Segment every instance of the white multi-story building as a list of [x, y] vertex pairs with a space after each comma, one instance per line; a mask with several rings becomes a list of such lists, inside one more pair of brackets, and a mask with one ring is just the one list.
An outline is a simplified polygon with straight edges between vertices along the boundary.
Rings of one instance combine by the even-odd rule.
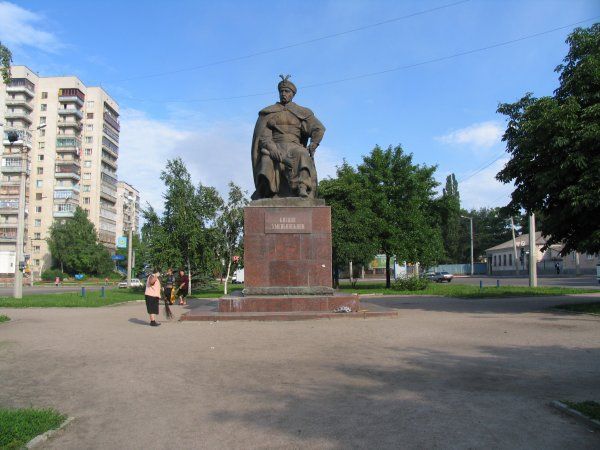
[[126, 236], [128, 233], [131, 226], [134, 234], [139, 232], [139, 223], [140, 201], [139, 192], [132, 186], [124, 181], [119, 181], [117, 187], [117, 200], [116, 204], [117, 212], [116, 230], [117, 236]]
[[[72, 217], [77, 205], [82, 207], [96, 227], [100, 241], [112, 252], [115, 247], [117, 214], [117, 165], [120, 127], [118, 105], [101, 87], [87, 87], [76, 76], [40, 77], [26, 66], [12, 66], [12, 81], [7, 86], [0, 82], [0, 111], [3, 139], [3, 151], [1, 163], [0, 202], [0, 274], [13, 274], [17, 217], [22, 158], [27, 160], [25, 254], [29, 256], [31, 269], [37, 274], [50, 267], [51, 259], [46, 240], [52, 221]], [[9, 138], [10, 132], [17, 132], [19, 139], [11, 144]]]

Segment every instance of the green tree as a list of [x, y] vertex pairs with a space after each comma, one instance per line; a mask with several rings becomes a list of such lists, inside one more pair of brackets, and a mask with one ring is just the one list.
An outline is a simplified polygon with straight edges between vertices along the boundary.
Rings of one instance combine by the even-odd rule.
[[419, 262], [425, 266], [431, 266], [443, 256], [443, 246], [434, 197], [437, 183], [433, 177], [436, 166], [415, 165], [412, 161], [412, 154], [405, 154], [401, 146], [389, 147], [385, 150], [376, 146], [369, 155], [363, 157], [363, 163], [357, 167], [363, 183], [362, 193], [369, 199], [371, 209], [375, 216], [373, 228], [364, 232], [372, 233], [380, 249], [386, 256], [386, 287], [391, 287], [390, 258], [395, 255], [398, 260], [414, 263]]
[[[485, 258], [485, 250], [508, 240], [512, 238], [510, 227], [510, 217], [503, 208], [481, 208], [477, 210], [473, 209], [469, 211], [465, 210], [461, 210], [461, 215], [467, 216], [473, 218], [473, 237], [474, 257], [475, 261]], [[456, 262], [465, 262], [470, 261], [470, 224], [468, 220], [462, 220], [460, 224], [458, 251], [459, 256]]]
[[454, 174], [446, 176], [446, 184], [442, 196], [439, 200], [439, 210], [442, 235], [447, 262], [459, 262], [460, 258], [459, 249], [459, 239], [461, 214], [460, 205], [460, 197], [458, 189], [458, 183]]
[[11, 79], [11, 72], [12, 54], [10, 50], [0, 42], [0, 71], [4, 84], [8, 85]]
[[[337, 176], [333, 179], [325, 179], [320, 181], [318, 190], [319, 194], [331, 208], [332, 214], [332, 246], [334, 274], [339, 273], [337, 268], [342, 267], [350, 262], [365, 265], [372, 260], [379, 250], [377, 240], [369, 231], [374, 225], [376, 218], [369, 201], [369, 197], [365, 195], [362, 181], [360, 176], [354, 168], [345, 161], [337, 170]], [[338, 286], [339, 281], [338, 277], [334, 275], [334, 287]]]
[[70, 274], [81, 273], [103, 275], [110, 272], [113, 264], [106, 248], [99, 242], [94, 225], [88, 218], [84, 210], [78, 207], [75, 212], [73, 218], [62, 221], [55, 221], [50, 228], [49, 238], [47, 240], [51, 254], [60, 266], [62, 271]]
[[229, 188], [228, 201], [222, 205], [218, 213], [218, 217], [216, 221], [216, 230], [218, 234], [219, 247], [221, 256], [225, 262], [225, 272], [224, 294], [227, 295], [228, 291], [228, 281], [230, 274], [234, 256], [240, 252], [242, 241], [244, 221], [244, 206], [248, 205], [248, 200], [241, 188], [232, 182], [229, 182]]
[[498, 111], [508, 117], [508, 125], [503, 137], [511, 157], [504, 169], [497, 174], [497, 179], [505, 183], [514, 183], [515, 187], [509, 207], [515, 212], [522, 208], [529, 212], [535, 212], [543, 215], [540, 228], [547, 238], [547, 245], [564, 243], [563, 255], [573, 251], [592, 253], [600, 253], [600, 24], [595, 24], [587, 29], [578, 28], [568, 37], [569, 51], [562, 64], [555, 69], [559, 74], [560, 85], [553, 96], [535, 98], [529, 93], [516, 102], [500, 104]]

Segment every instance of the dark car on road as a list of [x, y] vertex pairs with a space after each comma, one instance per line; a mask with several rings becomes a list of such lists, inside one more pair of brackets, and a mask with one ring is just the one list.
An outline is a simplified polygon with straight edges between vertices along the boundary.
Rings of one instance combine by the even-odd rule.
[[444, 272], [431, 272], [426, 274], [427, 278], [432, 281], [439, 282], [437, 283], [446, 282], [450, 283], [453, 279], [453, 275], [447, 272], [443, 271]]

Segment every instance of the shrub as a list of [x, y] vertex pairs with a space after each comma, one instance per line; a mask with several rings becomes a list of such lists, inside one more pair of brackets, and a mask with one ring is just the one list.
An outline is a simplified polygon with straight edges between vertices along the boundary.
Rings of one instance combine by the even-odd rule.
[[396, 280], [393, 286], [395, 290], [416, 291], [426, 289], [429, 284], [429, 280], [425, 278], [410, 276], [406, 278], [400, 278]]
[[60, 277], [61, 279], [62, 280], [68, 276], [59, 269], [49, 269], [44, 271], [43, 271], [41, 275], [42, 280], [47, 281], [54, 281], [56, 277]]

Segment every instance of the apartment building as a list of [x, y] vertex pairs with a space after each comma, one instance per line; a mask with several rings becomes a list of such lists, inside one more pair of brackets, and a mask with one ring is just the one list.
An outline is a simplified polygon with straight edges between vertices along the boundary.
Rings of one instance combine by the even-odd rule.
[[[12, 66], [12, 81], [7, 85], [0, 83], [0, 110], [3, 138], [3, 151], [0, 169], [1, 174], [0, 191], [0, 274], [13, 274], [20, 178], [26, 165], [26, 224], [24, 254], [29, 256], [31, 270], [36, 274], [50, 267], [51, 259], [46, 241], [49, 229], [54, 220], [62, 220], [73, 216], [76, 206], [82, 206], [96, 227], [100, 241], [111, 251], [115, 249], [117, 210], [117, 166], [120, 125], [118, 104], [100, 87], [87, 87], [76, 76], [41, 77], [25, 66]], [[10, 133], [19, 135], [17, 141], [10, 143]]]
[[139, 192], [132, 186], [124, 181], [118, 181], [117, 188], [117, 199], [116, 206], [117, 210], [116, 231], [116, 236], [127, 236], [130, 228], [132, 227], [133, 233], [139, 233], [139, 223], [140, 201]]

